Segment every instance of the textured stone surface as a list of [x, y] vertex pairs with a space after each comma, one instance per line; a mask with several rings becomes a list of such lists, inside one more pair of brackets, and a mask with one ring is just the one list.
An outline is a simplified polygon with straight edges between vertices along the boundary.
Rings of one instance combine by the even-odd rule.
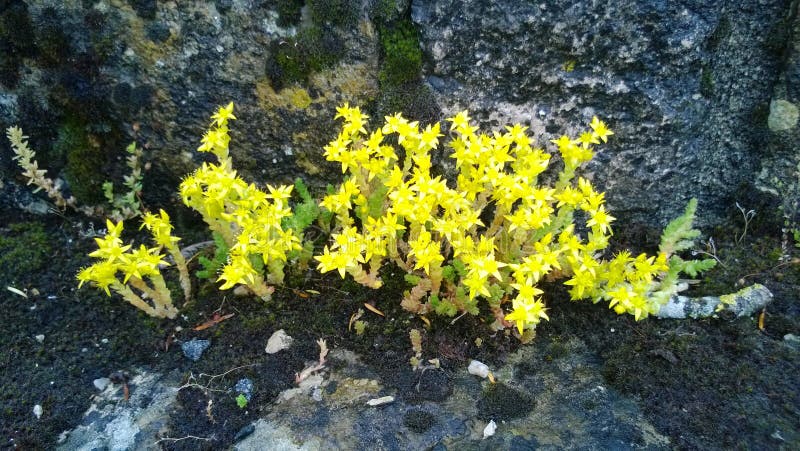
[[773, 195], [779, 199], [782, 209], [782, 214], [788, 222], [788, 229], [800, 229], [800, 127], [798, 123], [798, 109], [800, 101], [800, 17], [797, 13], [799, 2], [794, 0], [793, 5], [795, 13], [794, 18], [786, 23], [788, 31], [794, 37], [785, 48], [783, 55], [784, 60], [779, 73], [778, 81], [773, 88], [768, 121], [770, 131], [765, 134], [763, 148], [765, 156], [758, 179], [758, 188]]
[[684, 296], [673, 296], [667, 304], [663, 306], [655, 316], [661, 318], [681, 319], [688, 318], [698, 319], [711, 317], [723, 310], [731, 312], [737, 317], [750, 316], [763, 308], [772, 301], [773, 295], [767, 288], [760, 284], [756, 284], [742, 289], [734, 293], [720, 296], [708, 296], [700, 298], [691, 298]]
[[792, 10], [789, 2], [778, 0], [647, 2], [622, 1], [586, 2], [496, 0], [487, 2], [456, 0], [439, 1], [419, 0], [412, 2], [413, 20], [419, 25], [429, 62], [426, 74], [446, 114], [468, 107], [482, 122], [497, 126], [509, 122], [522, 122], [541, 138], [540, 143], [566, 132], [575, 132], [595, 114], [607, 120], [616, 134], [587, 170], [598, 185], [606, 189], [608, 202], [622, 221], [634, 221], [659, 226], [678, 214], [691, 196], [699, 197], [700, 223], [716, 222], [732, 210], [743, 189], [753, 184], [762, 156], [762, 139], [772, 88], [783, 60], [783, 50], [790, 41], [785, 18]]
[[114, 385], [115, 390], [108, 389], [96, 396], [91, 407], [84, 414], [81, 424], [64, 436], [63, 441], [58, 445], [58, 450], [69, 451], [79, 450], [86, 451], [101, 449], [117, 451], [140, 449], [158, 449], [157, 436], [166, 426], [168, 422], [169, 409], [173, 407], [180, 378], [175, 374], [166, 376], [142, 370], [128, 382], [128, 392], [130, 396], [127, 400], [122, 385]]
[[[799, 105], [796, 1], [762, 0], [607, 2], [420, 0], [410, 2], [411, 16], [418, 27], [426, 59], [423, 74], [445, 116], [467, 107], [484, 126], [497, 127], [509, 122], [527, 123], [541, 144], [563, 133], [575, 133], [595, 115], [605, 118], [616, 133], [585, 172], [603, 190], [620, 224], [639, 222], [659, 228], [681, 211], [689, 197], [698, 196], [700, 225], [718, 224], [735, 212], [734, 202], [759, 210], [762, 218], [772, 213], [761, 207], [769, 202], [750, 189], [759, 173], [759, 187], [780, 197], [788, 182], [800, 187], [796, 180], [798, 128], [783, 120], [779, 131], [769, 131], [770, 105]], [[345, 101], [381, 111], [379, 26], [372, 21], [376, 1], [350, 2], [357, 9], [344, 15], [355, 22], [337, 26], [338, 16], [317, 24], [308, 12], [289, 21], [279, 16], [279, 1], [126, 2], [121, 0], [81, 1], [38, 0], [14, 3], [0, 14], [0, 24], [13, 23], [14, 33], [0, 32], [0, 45], [6, 57], [0, 65], [0, 128], [20, 123], [52, 177], [64, 176], [71, 147], [56, 144], [68, 124], [85, 132], [88, 144], [99, 151], [102, 174], [120, 181], [125, 171], [123, 149], [132, 140], [139, 142], [152, 166], [145, 174], [145, 204], [170, 208], [178, 181], [204, 158], [194, 151], [214, 107], [234, 100], [240, 120], [232, 125], [232, 155], [239, 173], [252, 182], [287, 182], [300, 175], [319, 188], [340, 175], [321, 159], [321, 149], [335, 134], [334, 108]], [[294, 38], [312, 29], [322, 31], [321, 51], [341, 52], [339, 63], [313, 72], [300, 83], [274, 81], [276, 55], [297, 43]], [[0, 180], [14, 178], [7, 143], [0, 139]], [[421, 98], [419, 85], [409, 86], [410, 110], [437, 111]], [[384, 17], [397, 20], [408, 0], [384, 9]]]
[[[215, 108], [234, 100], [239, 121], [232, 124], [231, 152], [237, 169], [248, 181], [291, 182], [299, 174], [319, 183], [327, 169], [320, 148], [335, 136], [334, 108], [344, 102], [363, 105], [377, 96], [377, 33], [363, 11], [355, 11], [360, 20], [353, 26], [328, 28], [306, 21], [296, 24], [281, 23], [277, 10], [278, 1], [182, 2], [129, 2], [121, 0], [103, 0], [96, 2], [40, 0], [19, 4], [0, 15], [0, 21], [28, 22], [30, 36], [0, 33], [0, 48], [18, 49], [24, 39], [32, 42], [31, 58], [6, 60], [13, 63], [0, 80], [0, 128], [18, 123], [31, 138], [31, 145], [53, 178], [64, 172], [66, 157], [53, 152], [59, 128], [68, 120], [76, 120], [103, 152], [102, 171], [120, 181], [124, 172], [124, 148], [133, 138], [145, 148], [145, 159], [153, 164], [144, 179], [145, 203], [171, 207], [180, 178], [197, 167], [204, 158], [195, 150]], [[281, 46], [291, 46], [294, 35], [314, 26], [321, 27], [326, 40], [341, 44], [343, 54], [340, 63], [311, 73], [307, 82], [275, 89], [265, 68]], [[0, 177], [13, 179], [9, 146], [4, 138], [0, 144]]]

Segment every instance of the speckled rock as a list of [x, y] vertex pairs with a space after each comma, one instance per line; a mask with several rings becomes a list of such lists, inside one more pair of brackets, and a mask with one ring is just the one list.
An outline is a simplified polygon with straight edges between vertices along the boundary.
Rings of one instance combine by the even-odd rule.
[[764, 136], [762, 151], [765, 156], [758, 179], [758, 188], [764, 192], [771, 194], [781, 206], [783, 216], [788, 221], [789, 229], [800, 227], [800, 125], [798, 117], [798, 108], [800, 108], [800, 39], [800, 17], [796, 15], [786, 21], [786, 29], [794, 38], [784, 51], [785, 60], [778, 75], [778, 80], [773, 89], [767, 120], [769, 130]]
[[[355, 22], [339, 25], [312, 22], [298, 14], [289, 18], [279, 15], [279, 1], [221, 1], [175, 2], [104, 0], [93, 2], [37, 0], [0, 12], [0, 24], [14, 22], [19, 34], [0, 33], [0, 49], [14, 48], [14, 58], [4, 60], [0, 72], [0, 129], [18, 123], [31, 138], [31, 146], [53, 177], [69, 172], [66, 155], [58, 154], [54, 145], [62, 126], [70, 120], [102, 150], [97, 165], [120, 183], [125, 172], [124, 147], [134, 139], [145, 148], [145, 160], [151, 163], [144, 175], [144, 203], [170, 209], [179, 201], [174, 194], [181, 177], [198, 167], [203, 158], [195, 149], [216, 107], [234, 101], [239, 120], [231, 124], [231, 152], [237, 171], [250, 182], [286, 183], [303, 174], [311, 185], [325, 186], [326, 178], [337, 172], [322, 157], [321, 147], [336, 136], [335, 107], [343, 103], [365, 105], [378, 96], [378, 35], [365, 10], [368, 5], [353, 2]], [[306, 51], [337, 51], [338, 62], [315, 63], [307, 78], [279, 86], [268, 69], [284, 48], [296, 48], [300, 36], [312, 36], [324, 45]], [[4, 138], [0, 143], [0, 177], [14, 179], [16, 171], [9, 163], [10, 150]]]
[[189, 359], [193, 361], [198, 361], [202, 355], [205, 351], [211, 344], [211, 340], [195, 339], [190, 340], [181, 344], [181, 348], [184, 355]]
[[701, 225], [721, 222], [734, 208], [734, 200], [757, 202], [742, 194], [753, 185], [763, 157], [763, 133], [774, 84], [785, 57], [782, 50], [792, 42], [786, 18], [791, 12], [790, 2], [780, 0], [637, 2], [618, 0], [600, 2], [520, 1], [413, 0], [411, 17], [420, 28], [428, 63], [425, 73], [445, 114], [468, 108], [480, 122], [495, 127], [515, 121], [529, 126], [542, 145], [563, 133], [576, 133], [596, 115], [605, 119], [616, 134], [585, 171], [601, 187], [620, 224], [635, 222], [660, 227], [680, 213], [689, 197], [699, 197], [698, 218]]
[[90, 408], [84, 414], [81, 424], [64, 435], [57, 449], [67, 451], [104, 449], [118, 451], [138, 449], [158, 449], [157, 436], [168, 423], [169, 410], [174, 404], [180, 379], [179, 374], [164, 375], [141, 370], [128, 382], [130, 398], [126, 400], [122, 385], [118, 386], [116, 390], [105, 390], [95, 398]]
[[736, 317], [749, 316], [764, 308], [768, 303], [772, 301], [773, 295], [767, 288], [759, 284], [754, 284], [731, 294], [719, 296], [709, 296], [698, 298], [691, 298], [684, 296], [673, 296], [667, 304], [663, 306], [655, 316], [661, 318], [681, 319], [686, 318], [705, 318], [713, 316], [724, 310], [733, 313]]

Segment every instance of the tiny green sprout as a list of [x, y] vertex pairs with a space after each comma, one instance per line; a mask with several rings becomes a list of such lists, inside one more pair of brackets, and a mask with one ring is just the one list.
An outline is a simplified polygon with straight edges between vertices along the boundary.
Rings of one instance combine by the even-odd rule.
[[239, 408], [241, 409], [245, 408], [248, 404], [248, 400], [245, 395], [240, 393], [236, 398], [236, 402]]
[[357, 335], [359, 335], [359, 336], [363, 334], [366, 328], [367, 324], [366, 322], [361, 320], [357, 320], [354, 324], [354, 327]]

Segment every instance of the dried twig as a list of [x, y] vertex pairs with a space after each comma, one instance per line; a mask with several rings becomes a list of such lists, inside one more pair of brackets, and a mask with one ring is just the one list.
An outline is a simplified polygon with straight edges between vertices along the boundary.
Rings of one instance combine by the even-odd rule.
[[156, 441], [155, 444], [158, 444], [162, 442], [176, 442], [185, 440], [189, 439], [205, 441], [211, 441], [214, 437], [199, 437], [190, 435], [183, 437], [178, 438], [166, 437], [162, 438]]
[[325, 358], [328, 354], [328, 350], [325, 339], [320, 339], [316, 341], [320, 349], [320, 351], [318, 363], [315, 364], [306, 368], [299, 373], [295, 373], [295, 382], [299, 384], [310, 376], [314, 373], [325, 368]]
[[[246, 368], [248, 368], [260, 365], [259, 362], [255, 364], [245, 365], [233, 368], [221, 374], [212, 375], [204, 373], [200, 373], [197, 377], [190, 373], [189, 378], [186, 383], [179, 387], [178, 390], [193, 387], [204, 391], [223, 392], [227, 390], [215, 389], [211, 388], [211, 384], [217, 379], [225, 376], [234, 371]], [[200, 383], [194, 382], [203, 378], [208, 378], [208, 382], [204, 385]]]

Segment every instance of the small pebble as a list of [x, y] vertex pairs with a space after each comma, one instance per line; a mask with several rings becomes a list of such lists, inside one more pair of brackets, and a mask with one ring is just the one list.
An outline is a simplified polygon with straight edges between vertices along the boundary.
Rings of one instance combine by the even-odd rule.
[[273, 354], [290, 347], [293, 341], [293, 338], [287, 334], [282, 328], [272, 334], [267, 343], [265, 350], [267, 354]]
[[243, 395], [248, 402], [251, 400], [252, 392], [253, 394], [254, 385], [253, 381], [247, 378], [242, 379], [238, 380], [234, 387], [234, 391], [238, 394]]
[[38, 405], [35, 405], [33, 409], [33, 414], [37, 417], [35, 418], [40, 419], [43, 413], [43, 409], [41, 405], [37, 404]]
[[104, 391], [112, 381], [108, 378], [104, 377], [100, 378], [98, 378], [93, 381], [93, 385], [100, 391]]
[[45, 338], [45, 335], [41, 334], [35, 336], [36, 341], [40, 343], [44, 343], [43, 342]]
[[188, 358], [193, 361], [198, 361], [201, 357], [203, 353], [211, 344], [210, 340], [192, 339], [191, 341], [185, 342], [181, 345], [182, 350], [184, 355]]
[[468, 367], [468, 373], [484, 378], [488, 377], [489, 371], [490, 373], [489, 367], [485, 364], [481, 362], [476, 360], [472, 360]]
[[783, 340], [788, 343], [797, 345], [800, 344], [800, 336], [799, 336], [792, 334], [786, 334], [783, 336]]
[[384, 397], [369, 399], [371, 400], [367, 401], [367, 405], [373, 407], [393, 402], [396, 399], [392, 396], [384, 396]]
[[483, 432], [483, 438], [485, 439], [494, 435], [496, 431], [497, 427], [496, 423], [492, 420], [491, 420], [484, 429]]

